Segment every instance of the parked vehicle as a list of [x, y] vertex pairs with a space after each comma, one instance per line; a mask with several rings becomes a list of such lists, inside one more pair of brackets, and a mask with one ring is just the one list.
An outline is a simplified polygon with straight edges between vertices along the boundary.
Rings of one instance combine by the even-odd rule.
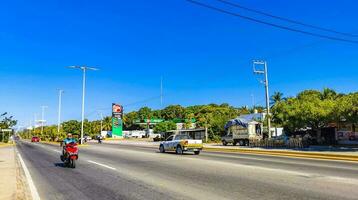
[[76, 167], [76, 161], [78, 158], [78, 148], [77, 143], [71, 142], [73, 143], [66, 144], [65, 148], [64, 149], [64, 155], [61, 155], [61, 159], [64, 163], [64, 166], [74, 168]]
[[31, 142], [40, 142], [40, 138], [36, 136], [34, 136], [33, 138], [32, 136]]
[[187, 135], [171, 135], [164, 141], [160, 143], [159, 149], [161, 153], [163, 153], [167, 151], [175, 151], [177, 155], [178, 154], [182, 154], [185, 152], [193, 152], [197, 155], [199, 155], [201, 150], [203, 149], [203, 147], [202, 140], [196, 140]]
[[254, 121], [246, 124], [240, 125], [234, 125], [230, 126], [227, 130], [227, 135], [223, 136], [221, 139], [223, 145], [225, 146], [230, 143], [234, 145], [234, 146], [238, 144], [241, 146], [247, 146], [251, 143], [249, 142], [258, 139], [262, 139], [262, 131], [261, 133], [262, 128], [262, 124]]
[[131, 138], [144, 138], [146, 133], [144, 132], [146, 131], [132, 131], [130, 135], [128, 136]]

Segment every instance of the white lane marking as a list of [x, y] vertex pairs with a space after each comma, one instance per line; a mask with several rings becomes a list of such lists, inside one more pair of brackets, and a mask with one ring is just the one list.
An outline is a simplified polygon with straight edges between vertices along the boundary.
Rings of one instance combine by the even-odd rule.
[[62, 153], [62, 152], [58, 150], [53, 149], [51, 150], [58, 153]]
[[31, 195], [33, 200], [40, 200], [40, 198], [36, 188], [32, 179], [29, 171], [25, 164], [25, 163], [22, 158], [20, 154], [17, 151], [17, 154], [18, 156], [23, 169], [28, 183], [30, 188]]
[[116, 168], [111, 167], [107, 165], [103, 164], [90, 160], [88, 160], [88, 162], [101, 166], [112, 170], [116, 170]]

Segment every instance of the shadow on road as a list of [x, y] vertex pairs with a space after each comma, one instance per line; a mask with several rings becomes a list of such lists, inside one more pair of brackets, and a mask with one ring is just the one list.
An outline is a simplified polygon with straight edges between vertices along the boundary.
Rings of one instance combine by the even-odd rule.
[[60, 167], [65, 168], [65, 166], [63, 162], [59, 162], [61, 163], [54, 163], [55, 167]]
[[171, 151], [163, 153], [162, 153], [159, 151], [155, 151], [155, 153], [164, 154], [169, 154], [181, 156], [193, 156], [194, 154], [190, 152], [184, 152], [184, 153], [180, 155], [176, 154], [176, 152], [172, 151], [174, 152]]

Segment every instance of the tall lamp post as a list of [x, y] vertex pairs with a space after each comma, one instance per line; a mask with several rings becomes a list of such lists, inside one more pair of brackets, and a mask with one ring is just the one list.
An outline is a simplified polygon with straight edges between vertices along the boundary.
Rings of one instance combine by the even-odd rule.
[[60, 130], [61, 118], [61, 111], [62, 97], [63, 90], [60, 89], [59, 92], [59, 99], [58, 114], [58, 123], [57, 132], [59, 135]]
[[80, 144], [83, 144], [83, 140], [84, 124], [84, 119], [85, 101], [85, 95], [86, 77], [86, 72], [87, 70], [91, 70], [95, 71], [99, 69], [96, 68], [83, 66], [69, 66], [69, 68], [78, 69], [82, 70], [83, 74], [82, 92], [82, 112], [81, 121], [82, 119], [81, 126], [81, 131]]
[[41, 106], [42, 111], [41, 118], [42, 118], [41, 121], [41, 136], [43, 136], [44, 126], [45, 122], [46, 122], [44, 118], [45, 113], [44, 115], [44, 113], [46, 108], [48, 108], [48, 106]]
[[[265, 85], [266, 103], [267, 120], [268, 130], [268, 137], [271, 138], [271, 132], [270, 130], [271, 126], [270, 113], [269, 96], [269, 87], [268, 76], [267, 63], [266, 61], [262, 61], [254, 60], [253, 63], [253, 70], [255, 74], [264, 75], [265, 80], [260, 82], [263, 83]], [[257, 64], [258, 65], [263, 65], [264, 67], [264, 69], [256, 69]]]

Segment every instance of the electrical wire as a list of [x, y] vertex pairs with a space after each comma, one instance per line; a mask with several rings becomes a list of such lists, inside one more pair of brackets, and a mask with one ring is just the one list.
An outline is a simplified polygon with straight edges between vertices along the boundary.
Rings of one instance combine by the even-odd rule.
[[225, 0], [216, 0], [218, 1], [225, 4], [235, 7], [245, 10], [255, 13], [259, 14], [276, 19], [287, 22], [304, 26], [315, 29], [319, 30], [333, 33], [351, 37], [358, 37], [358, 35], [353, 34], [349, 33], [342, 32], [331, 29], [326, 28], [301, 22], [296, 20], [294, 20], [279, 16], [275, 15], [265, 12], [257, 10], [243, 6], [237, 3], [230, 2]]
[[263, 24], [281, 29], [286, 30], [293, 32], [296, 32], [312, 36], [328, 39], [338, 41], [351, 43], [356, 44], [358, 44], [358, 41], [354, 40], [351, 40], [337, 37], [329, 36], [302, 30], [289, 27], [272, 23], [246, 16], [236, 13], [232, 12], [219, 8], [206, 4], [197, 1], [191, 0], [185, 0], [193, 4], [213, 10], [230, 15], [258, 23]]
[[[144, 103], [146, 103], [160, 98], [161, 97], [160, 95], [158, 96], [151, 97], [143, 100], [138, 101], [123, 105], [123, 107], [128, 107], [139, 104]], [[111, 107], [105, 107], [107, 108], [103, 108], [97, 109], [87, 114], [86, 113], [86, 117], [92, 116], [94, 114], [100, 110], [110, 110], [113, 108]]]

